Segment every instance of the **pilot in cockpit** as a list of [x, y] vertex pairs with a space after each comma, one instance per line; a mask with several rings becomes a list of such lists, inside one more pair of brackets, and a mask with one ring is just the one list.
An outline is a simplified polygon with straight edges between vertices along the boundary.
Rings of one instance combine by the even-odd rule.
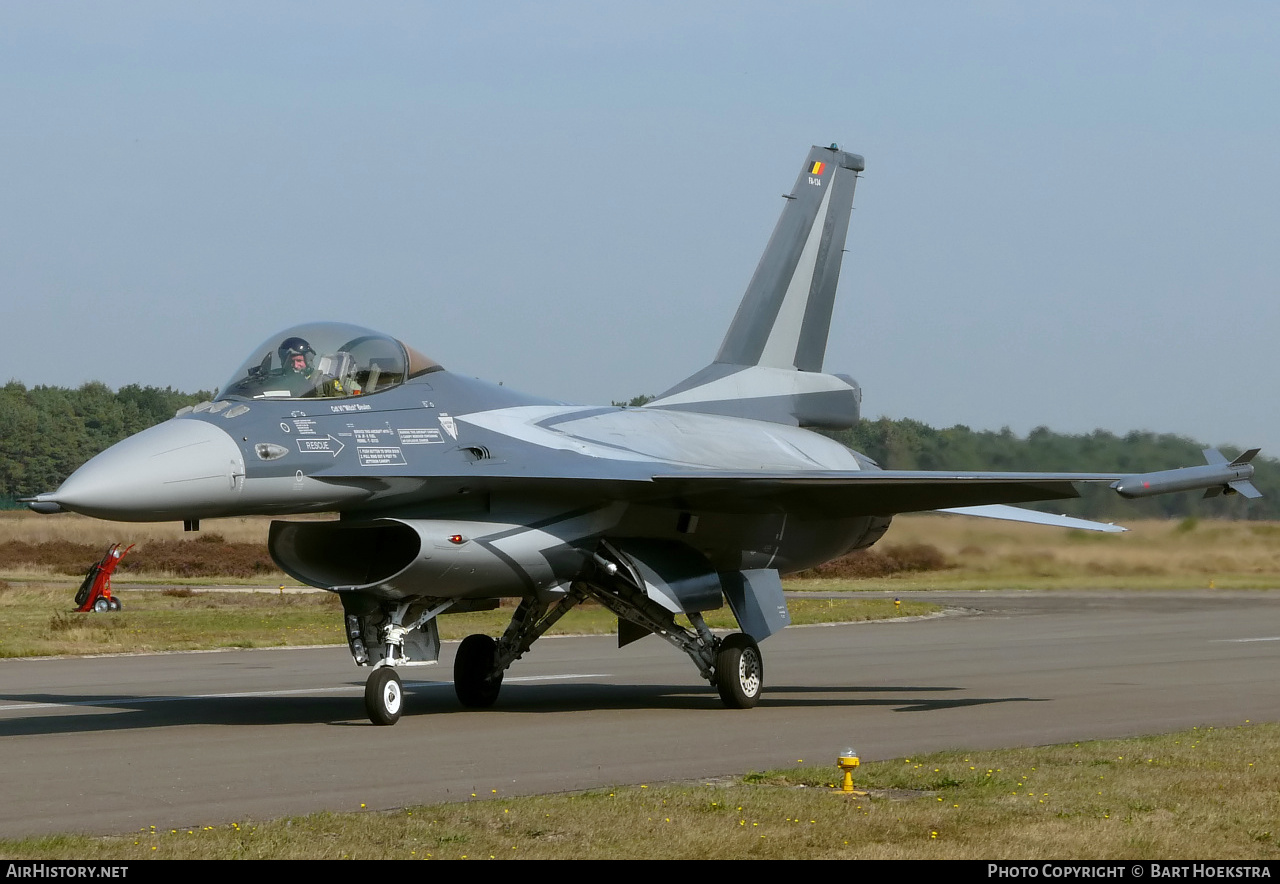
[[305, 339], [294, 336], [285, 339], [277, 350], [280, 358], [282, 380], [294, 398], [315, 396], [326, 397], [343, 396], [342, 372], [335, 371], [338, 357], [332, 356], [321, 357], [314, 365], [315, 351]]
[[[253, 399], [297, 399], [348, 398], [387, 390], [404, 382], [409, 362], [403, 345], [395, 340], [360, 327], [337, 323], [310, 323], [272, 335], [239, 367], [224, 392], [225, 396]], [[434, 362], [415, 354], [425, 371], [439, 368]]]
[[284, 339], [278, 350], [281, 368], [282, 378], [295, 396], [300, 395], [311, 389], [315, 372], [311, 364], [311, 358], [316, 353], [304, 338], [294, 336]]

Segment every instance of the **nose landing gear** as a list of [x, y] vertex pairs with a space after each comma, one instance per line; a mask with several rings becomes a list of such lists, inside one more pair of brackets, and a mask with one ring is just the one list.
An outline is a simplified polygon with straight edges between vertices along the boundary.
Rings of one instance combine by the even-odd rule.
[[404, 703], [403, 687], [399, 676], [394, 668], [384, 666], [377, 669], [371, 674], [366, 684], [364, 699], [366, 712], [369, 718], [374, 724], [387, 726], [395, 724], [400, 718]]

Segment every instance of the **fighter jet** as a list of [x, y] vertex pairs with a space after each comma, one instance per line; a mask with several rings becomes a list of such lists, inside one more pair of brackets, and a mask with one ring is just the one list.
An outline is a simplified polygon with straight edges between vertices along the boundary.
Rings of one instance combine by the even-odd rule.
[[[181, 520], [191, 530], [203, 519], [232, 516], [337, 513], [336, 519], [273, 520], [268, 541], [274, 561], [296, 580], [340, 595], [350, 651], [357, 665], [373, 668], [365, 689], [366, 712], [375, 724], [393, 725], [405, 706], [400, 671], [439, 661], [439, 616], [496, 607], [501, 599], [519, 600], [503, 636], [471, 635], [457, 649], [453, 673], [457, 698], [465, 707], [488, 707], [497, 700], [505, 671], [572, 607], [591, 599], [619, 617], [619, 646], [654, 633], [686, 653], [729, 708], [752, 708], [762, 695], [764, 668], [759, 643], [790, 623], [780, 575], [808, 568], [879, 541], [897, 513], [947, 509], [974, 515], [1071, 525], [1083, 522], [1021, 510], [1009, 504], [1075, 497], [1079, 483], [1108, 483], [1127, 497], [1198, 488], [1257, 496], [1249, 454], [1231, 463], [1211, 454], [1207, 465], [1140, 475], [1106, 474], [889, 471], [813, 429], [851, 427], [860, 419], [861, 389], [850, 377], [822, 372], [831, 314], [862, 157], [832, 146], [811, 148], [718, 354], [710, 364], [641, 407], [567, 405], [457, 374], [388, 335], [346, 324], [312, 323], [272, 335], [231, 373], [220, 394], [108, 449], [74, 472], [57, 491], [28, 499], [32, 509], [125, 521]], [[728, 602], [741, 632], [714, 635], [702, 615]]]

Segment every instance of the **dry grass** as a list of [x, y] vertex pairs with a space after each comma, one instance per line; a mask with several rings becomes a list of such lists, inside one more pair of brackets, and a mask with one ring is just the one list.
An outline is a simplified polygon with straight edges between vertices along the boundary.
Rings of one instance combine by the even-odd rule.
[[834, 759], [812, 760], [802, 768], [743, 776], [730, 783], [628, 786], [573, 794], [510, 798], [481, 783], [470, 801], [384, 812], [330, 813], [281, 820], [163, 830], [144, 828], [133, 834], [108, 838], [67, 836], [0, 842], [0, 854], [15, 859], [269, 858], [608, 859], [1144, 859], [1280, 860], [1280, 725], [1196, 729], [1166, 736], [1003, 751], [949, 752], [862, 765], [856, 783], [871, 795], [851, 798], [837, 793]]
[[[1185, 587], [1254, 588], [1280, 586], [1280, 525], [1273, 523], [1200, 521], [1145, 521], [1126, 524], [1131, 530], [1122, 534], [1108, 534], [943, 515], [917, 515], [895, 518], [886, 542], [868, 551], [924, 548], [935, 554], [946, 567], [934, 570], [903, 568], [860, 582], [859, 588], [1079, 587]], [[834, 586], [829, 580], [808, 582], [813, 588]], [[824, 568], [840, 568], [839, 560]]]
[[888, 544], [856, 552], [831, 561], [817, 567], [796, 573], [790, 577], [797, 580], [818, 579], [861, 579], [911, 573], [945, 570], [956, 566], [937, 547], [927, 543], [914, 543], [905, 545]]
[[[927, 513], [896, 517], [885, 542], [802, 575], [822, 580], [801, 585], [852, 588], [952, 588], [1006, 586], [1204, 587], [1209, 586], [1250, 588], [1280, 586], [1280, 524], [1259, 522], [1149, 521], [1129, 523], [1127, 534], [1106, 534]], [[183, 534], [180, 524], [108, 523], [72, 515], [42, 516], [24, 512], [4, 512], [0, 514], [0, 575], [9, 579], [83, 573], [111, 543], [138, 544], [121, 566], [120, 577], [231, 577], [271, 584], [291, 582], [275, 571], [264, 551], [270, 518], [210, 519], [199, 534]]]
[[116, 573], [118, 580], [217, 578], [275, 584], [282, 582], [294, 583], [276, 568], [265, 548], [270, 519], [246, 518], [219, 520], [199, 533], [184, 533], [179, 523], [124, 523], [106, 522], [69, 514], [42, 517], [22, 512], [0, 512], [0, 572], [11, 578], [37, 578], [55, 575], [83, 575], [113, 543], [135, 547], [121, 562]]
[[[115, 573], [117, 578], [127, 580], [140, 577], [167, 579], [214, 578], [243, 579], [255, 578], [260, 582], [280, 582], [286, 578], [276, 567], [264, 546], [259, 544], [226, 542], [219, 534], [207, 533], [194, 540], [153, 540], [131, 551], [121, 560]], [[0, 542], [0, 569], [14, 576], [83, 575], [90, 565], [99, 561], [108, 547], [58, 540], [34, 544], [11, 540]]]
[[892, 537], [896, 542], [929, 542], [965, 570], [990, 573], [1021, 569], [1050, 574], [1071, 573], [1105, 577], [1116, 576], [1245, 574], [1280, 575], [1280, 525], [1273, 523], [1184, 520], [1180, 521], [1149, 520], [1125, 524], [1131, 530], [1119, 535], [937, 515], [895, 520]]
[[[71, 541], [103, 549], [113, 543], [138, 543], [140, 547], [153, 540], [197, 540], [204, 532], [185, 533], [180, 522], [141, 523], [104, 521], [68, 513], [49, 516], [43, 516], [22, 510], [0, 511], [0, 541], [15, 540], [31, 543]], [[271, 519], [264, 517], [244, 517], [203, 521], [202, 526], [206, 531], [217, 533], [230, 542], [252, 543], [265, 545]], [[289, 517], [296, 519], [308, 517]]]

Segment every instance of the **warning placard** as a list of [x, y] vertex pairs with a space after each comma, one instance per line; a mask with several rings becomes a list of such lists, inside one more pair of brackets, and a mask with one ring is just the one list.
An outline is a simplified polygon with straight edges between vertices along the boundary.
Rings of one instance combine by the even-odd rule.
[[358, 455], [361, 466], [376, 466], [407, 465], [400, 447], [357, 447]]

